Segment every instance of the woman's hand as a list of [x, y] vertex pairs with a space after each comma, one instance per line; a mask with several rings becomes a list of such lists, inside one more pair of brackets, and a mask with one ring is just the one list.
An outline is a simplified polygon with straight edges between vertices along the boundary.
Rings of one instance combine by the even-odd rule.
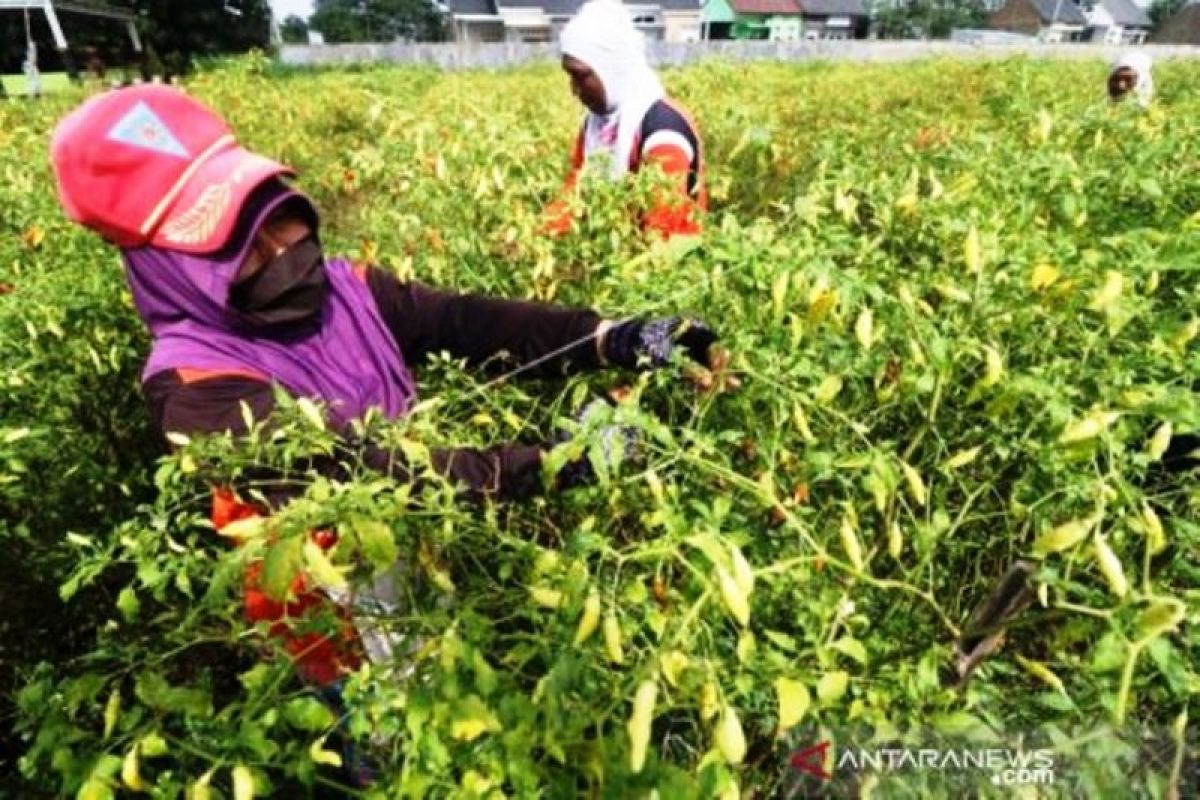
[[576, 417], [579, 428], [575, 434], [565, 434], [559, 438], [558, 445], [570, 447], [574, 444], [579, 450], [560, 470], [557, 477], [557, 486], [564, 490], [597, 482], [597, 462], [601, 463], [600, 469], [613, 470], [624, 460], [636, 456], [640, 437], [636, 429], [607, 421], [612, 404], [603, 399], [596, 399], [587, 404]]
[[719, 336], [702, 320], [673, 316], [665, 318], [627, 320], [622, 322], [603, 322], [597, 332], [597, 348], [602, 362], [628, 368], [658, 369], [669, 364], [674, 354], [681, 351], [694, 363], [685, 369], [685, 375], [703, 389], [731, 390], [740, 385], [736, 377], [728, 374], [730, 352], [719, 344]]

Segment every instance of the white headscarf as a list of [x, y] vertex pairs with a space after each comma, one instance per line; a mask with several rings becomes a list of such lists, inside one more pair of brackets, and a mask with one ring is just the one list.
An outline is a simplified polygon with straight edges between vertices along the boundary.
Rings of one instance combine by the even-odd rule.
[[1122, 68], [1127, 68], [1134, 72], [1136, 78], [1133, 90], [1137, 102], [1143, 106], [1149, 106], [1154, 93], [1151, 58], [1146, 54], [1138, 52], [1131, 52], [1123, 55], [1113, 63], [1112, 72]]
[[662, 84], [647, 62], [643, 37], [635, 27], [627, 10], [618, 0], [588, 0], [560, 34], [561, 54], [574, 57], [585, 63], [596, 73], [604, 87], [610, 111], [605, 115], [589, 114], [585, 123], [585, 157], [601, 150], [612, 153], [611, 175], [617, 179], [626, 173], [637, 133], [645, 114], [653, 104], [665, 96]]

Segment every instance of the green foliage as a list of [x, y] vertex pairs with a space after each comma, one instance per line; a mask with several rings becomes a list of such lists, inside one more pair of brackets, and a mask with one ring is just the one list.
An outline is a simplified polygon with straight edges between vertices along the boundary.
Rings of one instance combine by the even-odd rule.
[[1151, 3], [1147, 12], [1155, 29], [1162, 25], [1165, 21], [1176, 14], [1186, 4], [1186, 0], [1155, 0]]
[[182, 74], [189, 70], [193, 61], [198, 58], [245, 52], [254, 48], [263, 49], [269, 45], [270, 6], [266, 0], [237, 0], [233, 3], [222, 0], [203, 0], [181, 4], [170, 0], [137, 0], [135, 4], [141, 20], [143, 37], [150, 51], [174, 74]]
[[[698, 396], [671, 370], [639, 377], [603, 372], [558, 383], [512, 380], [496, 385], [446, 357], [418, 366], [423, 403], [404, 421], [366, 420], [363, 432], [420, 460], [435, 445], [548, 440], [590, 397], [631, 382], [613, 420], [642, 431], [643, 454], [610, 470], [605, 484], [520, 505], [469, 507], [429, 473], [415, 487], [374, 475], [287, 401], [276, 428], [241, 440], [197, 439], [157, 464], [135, 388], [144, 343], [112, 252], [66, 223], [55, 208], [43, 152], [52, 120], [78, 97], [3, 109], [0, 197], [0, 347], [0, 445], [0, 545], [16, 555], [9, 571], [60, 591], [64, 602], [36, 607], [37, 627], [13, 624], [36, 647], [11, 661], [19, 675], [20, 776], [42, 791], [102, 796], [132, 782], [173, 797], [199, 781], [228, 797], [236, 779], [287, 798], [341, 790], [333, 715], [296, 681], [279, 644], [245, 622], [240, 596], [245, 565], [261, 561], [267, 586], [282, 594], [298, 574], [359, 587], [391, 575], [402, 589], [395, 610], [355, 613], [396, 633], [397, 663], [366, 666], [347, 681], [345, 723], [383, 770], [370, 796], [719, 796], [739, 789], [774, 798], [795, 789], [790, 752], [821, 739], [931, 733], [977, 742], [1044, 741], [1060, 760], [1049, 796], [1167, 795], [1184, 738], [1181, 715], [1197, 691], [1195, 617], [1200, 498], [1193, 483], [1156, 477], [1152, 431], [1200, 429], [1196, 394], [1200, 171], [1188, 168], [1200, 134], [1197, 66], [1176, 61], [1160, 68], [1163, 104], [1146, 113], [1105, 103], [1101, 62], [937, 61], [899, 66], [699, 65], [664, 75], [674, 94], [695, 112], [705, 139], [714, 212], [697, 247], [651, 246], [637, 232], [630, 209], [654, 189], [587, 181], [577, 230], [560, 240], [537, 235], [542, 207], [557, 194], [580, 111], [552, 66], [499, 74], [400, 69], [275, 73], [256, 57], [197, 74], [189, 88], [227, 114], [245, 144], [294, 164], [322, 211], [326, 246], [436, 285], [597, 307], [609, 314], [688, 312], [710, 320], [733, 350], [741, 392]], [[1036, 558], [1042, 595], [962, 690], [943, 683], [959, 626], [1016, 557]], [[295, 492], [240, 548], [216, 535], [206, 520], [209, 485], [231, 482], [267, 502], [283, 482]], [[912, 772], [867, 779], [879, 796], [995, 796], [988, 775]], [[328, 565], [315, 564], [304, 541], [317, 528], [339, 533]], [[343, 460], [344, 480], [308, 475], [314, 454]], [[328, 632], [341, 623], [330, 613], [304, 624]], [[777, 735], [782, 694], [795, 727]], [[635, 741], [647, 743], [643, 769], [631, 765]], [[601, 625], [579, 625], [599, 597]], [[1148, 735], [1168, 754], [1143, 758]]]
[[311, 28], [320, 32], [328, 43], [361, 42], [385, 42], [399, 39], [425, 41], [440, 41], [446, 38], [445, 18], [430, 0], [316, 0], [314, 12], [308, 21]]
[[982, 0], [901, 0], [877, 4], [874, 17], [877, 33], [882, 38], [947, 38], [954, 28], [977, 28], [984, 27], [988, 10]]
[[16, 771], [12, 764], [19, 749], [12, 731], [12, 696], [21, 678], [19, 672], [42, 660], [60, 661], [88, 649], [120, 586], [101, 581], [70, 611], [60, 606], [59, 587], [77, 565], [77, 545], [100, 538], [150, 495], [150, 477], [157, 451], [137, 389], [146, 336], [140, 323], [133, 315], [118, 262], [89, 236], [63, 218], [52, 192], [53, 180], [46, 159], [48, 130], [73, 99], [6, 106], [0, 141], [5, 178], [0, 211], [0, 544], [9, 560], [0, 601], [0, 720], [0, 795]]
[[289, 44], [308, 44], [308, 24], [304, 19], [294, 15], [291, 15], [284, 19], [280, 26], [280, 34], [283, 41]]

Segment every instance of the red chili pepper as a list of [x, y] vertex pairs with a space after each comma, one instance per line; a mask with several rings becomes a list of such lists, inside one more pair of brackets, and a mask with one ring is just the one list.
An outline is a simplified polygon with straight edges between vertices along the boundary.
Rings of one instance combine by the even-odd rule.
[[333, 547], [338, 541], [338, 536], [336, 532], [328, 529], [320, 529], [311, 534], [313, 541], [323, 550], [327, 550]]

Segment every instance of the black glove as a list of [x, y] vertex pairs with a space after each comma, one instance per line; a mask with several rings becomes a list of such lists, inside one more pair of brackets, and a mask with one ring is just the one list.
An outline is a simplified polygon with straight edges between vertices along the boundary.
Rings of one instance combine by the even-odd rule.
[[341, 679], [332, 684], [314, 688], [314, 692], [319, 700], [333, 713], [337, 723], [330, 739], [331, 744], [340, 743], [343, 773], [355, 787], [365, 789], [371, 787], [379, 779], [381, 771], [374, 757], [365, 751], [364, 742], [356, 741], [349, 731], [347, 707], [343, 695], [345, 680]]
[[[622, 458], [626, 458], [635, 452], [639, 438], [637, 429], [615, 424], [604, 424], [594, 431], [594, 440], [599, 444], [599, 457], [611, 468]], [[558, 473], [557, 482], [559, 488], [568, 489], [596, 482], [597, 477], [591, 454], [596, 446], [592, 445], [576, 458], [566, 463]], [[586, 405], [576, 418], [582, 427], [581, 433], [588, 429], [588, 421], [610, 404], [601, 398]], [[557, 444], [563, 444], [573, 439], [577, 434], [564, 433], [558, 437]]]
[[606, 332], [602, 348], [605, 361], [625, 368], [635, 368], [644, 363], [651, 368], [659, 368], [669, 363], [672, 354], [677, 347], [682, 347], [693, 361], [709, 368], [709, 347], [720, 338], [703, 321], [675, 316], [673, 317], [643, 320], [633, 319], [615, 324]]

